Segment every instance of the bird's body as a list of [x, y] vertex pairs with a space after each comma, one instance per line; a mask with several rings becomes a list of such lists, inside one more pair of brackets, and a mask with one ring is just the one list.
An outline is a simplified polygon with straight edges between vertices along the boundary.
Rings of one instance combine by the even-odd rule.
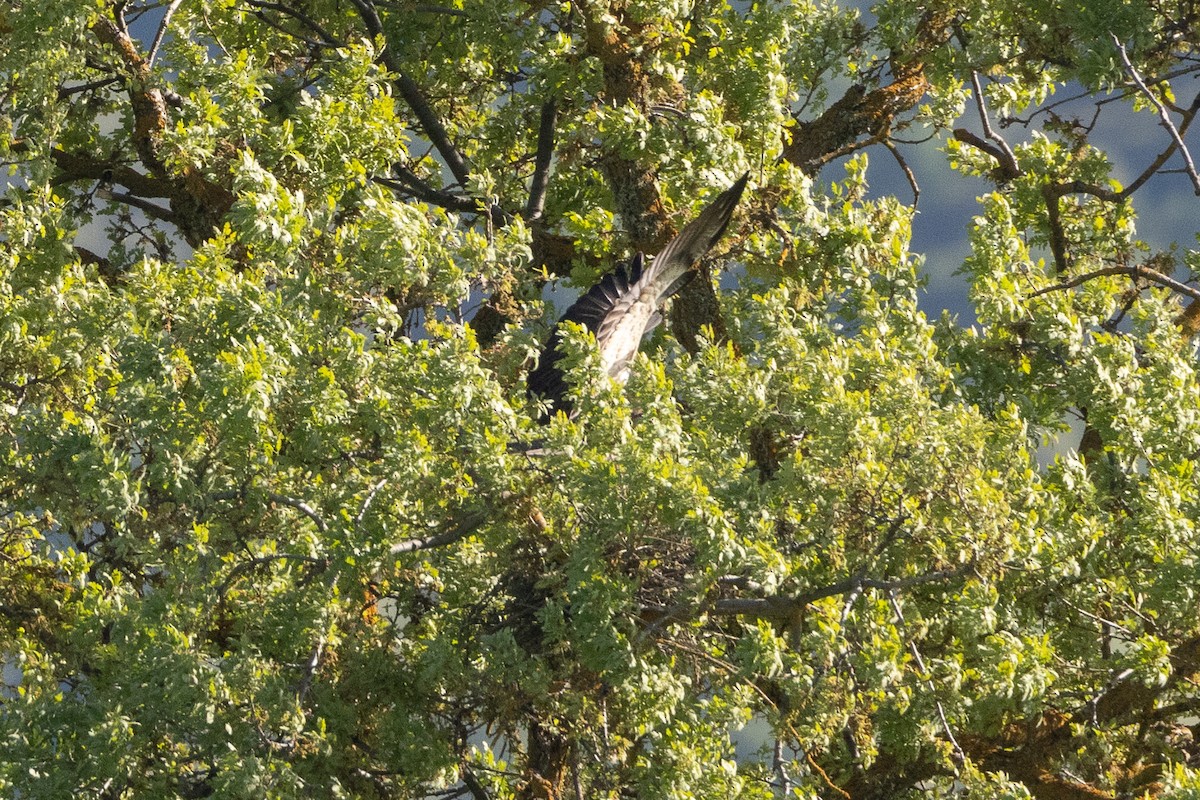
[[571, 410], [566, 395], [567, 387], [558, 364], [561, 355], [558, 350], [563, 322], [574, 322], [584, 326], [596, 336], [604, 371], [611, 377], [621, 382], [627, 378], [629, 366], [645, 334], [658, 324], [662, 304], [695, 274], [692, 269], [722, 235], [743, 192], [748, 176], [743, 176], [682, 230], [655, 258], [648, 269], [640, 252], [629, 263], [606, 274], [563, 314], [541, 354], [538, 365], [527, 377], [529, 394], [547, 399], [553, 409]]

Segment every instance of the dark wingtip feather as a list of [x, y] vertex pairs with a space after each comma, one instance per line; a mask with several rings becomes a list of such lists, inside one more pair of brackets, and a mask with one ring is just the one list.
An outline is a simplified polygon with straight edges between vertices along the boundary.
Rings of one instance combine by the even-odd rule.
[[[656, 257], [650, 268], [653, 274], [645, 276], [654, 287], [661, 303], [691, 277], [687, 270], [708, 252], [724, 233], [745, 190], [749, 177], [748, 172], [723, 192], [675, 237]], [[624, 268], [618, 268], [606, 274], [568, 308], [560, 320], [579, 323], [596, 333], [614, 307], [643, 277], [644, 263], [642, 254], [638, 253]], [[557, 325], [540, 356], [538, 366], [527, 376], [527, 391], [530, 396], [541, 397], [550, 402], [551, 410], [571, 411], [571, 405], [566, 396], [568, 388], [558, 362], [561, 356], [557, 349], [562, 337]]]
[[686, 279], [686, 272], [712, 248], [724, 233], [747, 185], [749, 177], [748, 171], [720, 195], [678, 233], [656, 257], [651, 267], [654, 275], [651, 279], [658, 294], [658, 301], [663, 302], [682, 286]]
[[594, 285], [574, 302], [564, 313], [560, 321], [572, 321], [583, 325], [595, 333], [611, 309], [630, 289], [643, 276], [644, 256], [639, 252], [625, 265], [607, 273]]
[[701, 256], [714, 246], [724, 233], [732, 217], [733, 212], [740, 201], [748, 182], [750, 172], [746, 172], [697, 217], [694, 223], [702, 223], [711, 224], [719, 221], [718, 227], [708, 238], [704, 243], [703, 251], [697, 257]]

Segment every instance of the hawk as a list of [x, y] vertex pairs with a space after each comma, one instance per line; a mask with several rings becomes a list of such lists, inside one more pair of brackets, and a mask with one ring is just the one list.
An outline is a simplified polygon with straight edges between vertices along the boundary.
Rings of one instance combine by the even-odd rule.
[[552, 411], [572, 411], [563, 372], [559, 366], [563, 322], [574, 322], [585, 326], [596, 338], [603, 368], [609, 376], [622, 383], [627, 379], [630, 364], [645, 334], [661, 321], [661, 305], [695, 275], [693, 268], [721, 237], [746, 186], [748, 173], [726, 190], [670, 241], [648, 266], [642, 253], [638, 253], [626, 264], [606, 274], [571, 305], [559, 320], [540, 355], [537, 367], [527, 375], [527, 392], [548, 402]]

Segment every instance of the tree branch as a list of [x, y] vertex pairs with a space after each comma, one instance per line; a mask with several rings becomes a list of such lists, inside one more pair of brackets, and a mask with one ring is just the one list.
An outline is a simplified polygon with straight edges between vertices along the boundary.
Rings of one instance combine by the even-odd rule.
[[1047, 209], [1047, 221], [1049, 228], [1049, 244], [1054, 261], [1056, 274], [1060, 276], [1067, 274], [1069, 270], [1066, 233], [1062, 224], [1060, 200], [1062, 196], [1055, 192], [1053, 184], [1048, 184], [1043, 187], [1042, 195]]
[[1172, 673], [1165, 685], [1149, 685], [1133, 670], [1127, 669], [1115, 674], [1101, 692], [1073, 712], [1067, 713], [1052, 709], [1042, 712], [1037, 719], [1013, 722], [993, 737], [963, 737], [966, 753], [981, 766], [990, 771], [1002, 771], [1025, 784], [1038, 797], [1090, 800], [1111, 800], [1112, 794], [1073, 780], [1068, 780], [1050, 772], [1049, 767], [1058, 756], [1070, 750], [1076, 738], [1072, 725], [1099, 726], [1125, 722], [1128, 715], [1137, 710], [1151, 711], [1157, 698], [1180, 681], [1188, 678], [1200, 670], [1200, 637], [1193, 637], [1173, 648], [1170, 655]]
[[1088, 701], [1083, 708], [1074, 713], [1074, 717], [1080, 719], [1094, 719], [1100, 723], [1117, 721], [1136, 709], [1148, 708], [1159, 695], [1180, 681], [1200, 671], [1200, 637], [1194, 637], [1182, 642], [1172, 650], [1169, 657], [1172, 665], [1172, 673], [1165, 685], [1148, 685], [1136, 674], [1124, 672], [1115, 677], [1099, 696]]
[[918, 205], [921, 191], [919, 184], [913, 171], [902, 154], [893, 142], [889, 140], [885, 140], [883, 144], [893, 156], [897, 163], [904, 173], [914, 194], [912, 206], [915, 209]]
[[998, 177], [1001, 182], [1006, 182], [1014, 180], [1020, 176], [1021, 172], [1015, 160], [1015, 156], [1010, 159], [1002, 149], [983, 138], [965, 128], [957, 128], [953, 130], [954, 139], [970, 145], [986, 153], [998, 162]]
[[385, 65], [396, 76], [394, 82], [403, 97], [417, 118], [422, 131], [442, 157], [451, 173], [460, 185], [466, 186], [472, 170], [470, 163], [453, 144], [445, 127], [416, 82], [409, 77], [386, 44], [386, 37], [381, 19], [372, 0], [351, 0], [373, 39], [383, 39], [385, 43], [381, 56]]
[[1196, 195], [1200, 197], [1200, 175], [1197, 175], [1196, 168], [1179, 131], [1170, 118], [1168, 111], [1156, 95], [1149, 89], [1132, 63], [1124, 46], [1116, 36], [1110, 34], [1120, 56], [1125, 69], [1140, 91], [1146, 96], [1156, 109], [1159, 115], [1161, 124], [1169, 132], [1185, 163], [1187, 173], [1193, 185]]
[[298, 561], [311, 564], [320, 569], [326, 568], [329, 564], [328, 559], [299, 554], [287, 553], [278, 553], [254, 557], [247, 561], [241, 562], [234, 566], [218, 590], [218, 596], [222, 601], [235, 581], [244, 574], [257, 568], [275, 561]]
[[977, 71], [972, 71], [972, 81], [977, 107], [985, 137], [989, 140], [996, 143], [996, 150], [999, 154], [998, 160], [1005, 171], [1015, 176], [1020, 174], [1015, 155], [1006, 141], [993, 131], [991, 126], [981, 82]]
[[[49, 151], [49, 156], [67, 179], [84, 179], [121, 184], [142, 198], [170, 198], [173, 190], [165, 180], [145, 175], [127, 166], [107, 161], [97, 160], [90, 156], [55, 148]], [[27, 149], [22, 142], [19, 151]], [[13, 150], [19, 149], [15, 144]]]
[[329, 530], [328, 525], [316, 510], [302, 500], [288, 496], [272, 492], [267, 492], [266, 497], [271, 501], [294, 508], [302, 513], [314, 522], [320, 532], [325, 533]]
[[[296, 20], [322, 38], [320, 42], [307, 40], [311, 44], [328, 47], [341, 47], [345, 44], [315, 20], [295, 6], [266, 0], [246, 0], [248, 5], [261, 10], [273, 10]], [[287, 31], [283, 31], [289, 35], [296, 35]]]
[[148, 216], [160, 220], [174, 223], [177, 217], [168, 209], [131, 194], [107, 191], [101, 191], [96, 194], [104, 199], [109, 199], [139, 209]]
[[133, 116], [132, 145], [140, 160], [149, 172], [166, 184], [165, 196], [171, 199], [171, 221], [191, 246], [196, 247], [209, 236], [236, 199], [229, 189], [207, 178], [194, 166], [187, 164], [178, 169], [169, 169], [161, 151], [162, 138], [168, 124], [167, 102], [163, 91], [153, 85], [150, 67], [125, 28], [121, 5], [114, 5], [114, 19], [99, 17], [90, 27], [98, 40], [114, 51], [128, 77], [126, 85]]
[[295, 691], [297, 702], [302, 704], [310, 688], [323, 655], [326, 644], [326, 635], [320, 635], [305, 665], [300, 680]]
[[460, 767], [460, 777], [463, 783], [470, 792], [473, 800], [491, 800], [490, 794], [465, 762]]
[[[1077, 180], [1052, 185], [1048, 188], [1057, 198], [1073, 193], [1087, 194], [1109, 202], [1120, 202], [1131, 196], [1156, 174], [1177, 150], [1177, 146], [1173, 140], [1133, 181], [1118, 192], [1106, 187]], [[964, 128], [958, 128], [953, 131], [954, 138], [986, 153], [998, 162], [999, 180], [1008, 181], [1018, 178], [1022, 173], [1014, 161], [1010, 161], [1002, 150], [985, 139]], [[1181, 136], [1187, 132], [1200, 110], [1200, 93], [1186, 111], [1178, 128]]]
[[1200, 300], [1200, 289], [1194, 288], [1150, 268], [1143, 266], [1110, 266], [1091, 271], [1062, 282], [1040, 289], [1028, 295], [1030, 299], [1053, 292], [1075, 288], [1089, 281], [1100, 277], [1116, 275], [1124, 275], [1135, 279], [1144, 278], [1196, 300]]
[[114, 84], [122, 83], [123, 78], [116, 76], [104, 78], [73, 86], [63, 86], [58, 89], [57, 96], [59, 100], [65, 100], [76, 94], [82, 93], [105, 87]]
[[543, 104], [540, 115], [537, 149], [535, 163], [535, 170], [531, 181], [530, 192], [525, 212], [526, 221], [531, 222], [541, 218], [548, 186], [555, 141], [557, 114], [557, 99], [552, 97]]
[[360, 506], [359, 510], [353, 520], [356, 529], [360, 528], [367, 512], [374, 501], [378, 493], [388, 482], [388, 478], [383, 478], [370, 487]]
[[[922, 61], [923, 54], [949, 39], [945, 18], [939, 13], [929, 12], [922, 17], [914, 34], [911, 52], [891, 55], [893, 78], [892, 84], [869, 89], [860, 84], [854, 85], [838, 100], [814, 120], [804, 122], [797, 120], [795, 127], [784, 133], [787, 140], [781, 157], [809, 174], [813, 174], [825, 164], [843, 154], [885, 139], [899, 114], [916, 106], [929, 88]], [[858, 141], [865, 134], [870, 135], [867, 141]]]
[[390, 551], [392, 555], [397, 555], [445, 546], [465, 538], [477, 530], [490, 517], [491, 513], [489, 509], [479, 509], [470, 512], [456, 522], [454, 526], [440, 534], [423, 537], [417, 537], [406, 540], [393, 545]]
[[454, 194], [443, 190], [436, 189], [424, 181], [408, 168], [400, 165], [394, 165], [393, 170], [397, 176], [398, 180], [382, 177], [373, 177], [373, 181], [396, 191], [405, 192], [418, 199], [448, 210], [463, 213], [477, 213], [483, 211], [479, 202], [472, 198]]
[[711, 613], [723, 616], [747, 616], [758, 619], [788, 620], [795, 617], [809, 605], [822, 599], [870, 589], [888, 592], [894, 592], [925, 584], [950, 580], [961, 577], [973, 569], [973, 565], [964, 565], [953, 570], [943, 570], [897, 579], [877, 579], [859, 575], [850, 576], [838, 582], [794, 596], [774, 596], [762, 598], [729, 598], [715, 601], [710, 608]]
[[158, 151], [160, 138], [167, 125], [166, 104], [160, 91], [149, 85], [150, 73], [146, 62], [123, 26], [118, 14], [117, 22], [101, 17], [91, 26], [100, 41], [110, 46], [117, 54], [131, 79], [127, 84], [134, 117], [133, 136], [135, 149], [143, 163], [156, 176], [166, 178], [167, 169]]
[[[1131, 195], [1156, 174], [1175, 152], [1179, 146], [1173, 138], [1171, 144], [1157, 156], [1153, 162], [1133, 181], [1116, 195], [1120, 200]], [[1184, 112], [1182, 120], [1177, 129], [1180, 139], [1187, 132], [1200, 109], [1200, 94], [1197, 94], [1189, 108]]]
[[147, 69], [152, 68], [157, 56], [158, 51], [169, 25], [171, 18], [183, 0], [171, 0], [159, 25], [147, 56], [146, 61]]
[[[928, 671], [921, 653], [915, 641], [910, 639], [908, 644], [917, 666], [926, 684], [934, 698], [935, 707], [944, 732], [952, 747], [955, 760], [957, 764], [955, 774], [958, 775], [957, 769], [966, 763], [966, 757], [962, 748], [956, 738], [946, 716], [944, 708], [940, 700], [936, 695], [936, 690], [932, 680], [928, 675]], [[905, 626], [905, 619], [894, 590], [888, 590], [887, 595], [893, 611], [900, 626]]]

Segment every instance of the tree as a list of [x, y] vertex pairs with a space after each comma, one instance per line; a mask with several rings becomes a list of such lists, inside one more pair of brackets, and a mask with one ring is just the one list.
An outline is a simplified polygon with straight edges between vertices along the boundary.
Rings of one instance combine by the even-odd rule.
[[[1200, 184], [1186, 145], [1195, 99], [1197, 11], [1190, 2], [880, 2], [871, 13], [808, 3], [231, 0], [12, 2], [0, 10], [1, 152], [11, 175], [0, 211], [0, 651], [4, 675], [0, 785], [9, 797], [876, 798], [947, 796], [1073, 798], [1198, 796], [1200, 417], [1194, 338], [1200, 327], [1195, 251], [1151, 248], [1135, 235], [1137, 203], [1172, 171]], [[650, 254], [745, 170], [752, 181], [726, 237], [618, 386], [601, 374], [593, 340], [567, 325], [561, 342], [578, 414], [541, 423], [523, 381], [555, 315], [541, 296], [548, 281], [583, 288], [638, 250]], [[982, 194], [965, 264], [973, 308], [931, 320], [918, 306], [925, 268], [908, 246], [914, 211], [907, 198], [868, 194], [868, 161], [900, 164], [918, 188], [912, 139], [940, 137], [949, 163]], [[1095, 121], [1120, 111], [1145, 140], [1137, 163], [1116, 163], [1101, 149]]]

